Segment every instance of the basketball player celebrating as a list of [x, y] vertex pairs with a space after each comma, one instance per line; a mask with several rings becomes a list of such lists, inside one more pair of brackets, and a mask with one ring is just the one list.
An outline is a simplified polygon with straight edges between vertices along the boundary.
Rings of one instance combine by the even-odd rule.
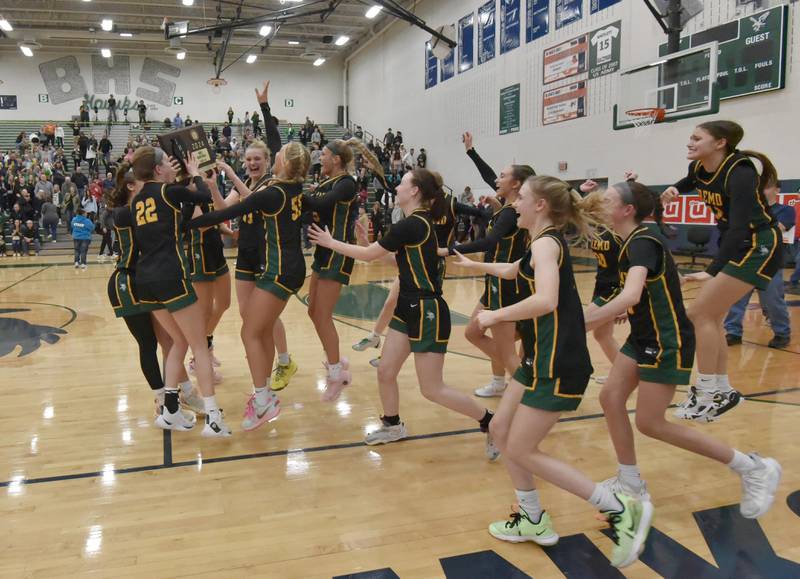
[[504, 462], [514, 484], [520, 510], [509, 519], [491, 524], [488, 531], [497, 538], [513, 542], [532, 541], [542, 545], [554, 545], [559, 538], [547, 513], [542, 510], [533, 477], [537, 476], [589, 502], [608, 517], [615, 545], [611, 559], [613, 566], [624, 567], [637, 560], [649, 530], [653, 506], [623, 493], [615, 493], [603, 484], [595, 484], [580, 471], [543, 452], [540, 444], [564, 412], [578, 409], [592, 371], [587, 347], [582, 309], [574, 278], [568, 245], [561, 230], [570, 226], [589, 239], [603, 220], [602, 200], [596, 195], [582, 199], [567, 183], [552, 177], [540, 176], [527, 179], [514, 206], [519, 215], [519, 226], [527, 229], [532, 239], [530, 248], [521, 260], [507, 264], [474, 262], [460, 255], [457, 264], [529, 286], [531, 295], [518, 303], [495, 310], [484, 310], [478, 314], [479, 326], [486, 328], [501, 322], [519, 321], [525, 356], [503, 396], [490, 428], [505, 458]]
[[[528, 165], [509, 165], [502, 170], [499, 178], [494, 172], [478, 155], [473, 146], [473, 136], [467, 131], [462, 137], [468, 155], [474, 162], [485, 182], [491, 186], [503, 200], [504, 204], [491, 218], [486, 238], [455, 246], [453, 250], [462, 254], [485, 252], [484, 260], [489, 263], [514, 262], [522, 257], [528, 245], [527, 234], [517, 227], [517, 215], [512, 206], [519, 196], [519, 190], [527, 178], [536, 174]], [[485, 279], [485, 287], [483, 296], [473, 312], [470, 321], [465, 330], [465, 337], [491, 359], [493, 377], [492, 382], [475, 390], [475, 395], [483, 397], [501, 396], [506, 387], [505, 373], [513, 374], [519, 363], [519, 357], [515, 350], [515, 324], [503, 322], [492, 328], [492, 339], [477, 325], [477, 314], [484, 309], [493, 310], [516, 303], [530, 295], [526, 285], [520, 287], [512, 280], [503, 280], [487, 272]]]
[[206, 414], [205, 424], [202, 434], [209, 437], [225, 437], [231, 435], [215, 397], [211, 357], [206, 338], [206, 319], [190, 282], [188, 264], [180, 239], [181, 203], [199, 203], [211, 201], [210, 194], [192, 153], [186, 163], [186, 169], [197, 192], [182, 186], [171, 186], [178, 172], [177, 162], [171, 162], [161, 149], [145, 146], [136, 150], [130, 163], [137, 181], [145, 182], [141, 189], [131, 201], [134, 240], [140, 251], [135, 278], [140, 302], [156, 306], [153, 315], [170, 336], [173, 342], [166, 359], [165, 398], [161, 417], [162, 427], [177, 430], [188, 430], [193, 426], [180, 411], [177, 386], [187, 350], [190, 346], [195, 359], [198, 385], [202, 395]]
[[[246, 198], [253, 192], [266, 188], [273, 153], [281, 150], [281, 137], [268, 103], [269, 81], [265, 81], [263, 91], [255, 90], [257, 99], [260, 105], [265, 122], [266, 145], [260, 140], [251, 141], [245, 152], [245, 168], [249, 176], [242, 182], [231, 167], [222, 161], [218, 161], [217, 165], [234, 184], [234, 188], [225, 200], [217, 199], [216, 191], [212, 188], [215, 205], [221, 209], [232, 206]], [[260, 211], [255, 211], [241, 216], [239, 222], [238, 250], [235, 272], [235, 285], [240, 314], [243, 319], [247, 306], [247, 301], [256, 286], [256, 279], [263, 273], [265, 266], [264, 221]], [[274, 326], [273, 337], [276, 345], [278, 361], [271, 378], [271, 389], [277, 391], [284, 389], [293, 375], [297, 372], [297, 366], [289, 354], [285, 329], [279, 318]]]
[[[771, 161], [761, 153], [736, 149], [744, 134], [742, 127], [735, 122], [719, 120], [698, 125], [690, 137], [687, 156], [692, 162], [687, 176], [662, 194], [663, 203], [670, 203], [679, 194], [696, 189], [706, 204], [713, 210], [720, 233], [719, 253], [705, 271], [686, 275], [687, 280], [705, 282], [688, 312], [697, 336], [697, 383], [675, 413], [677, 417], [703, 422], [712, 422], [739, 404], [742, 396], [730, 386], [727, 370], [727, 346], [723, 321], [731, 306], [754, 288], [765, 290], [781, 264], [781, 234], [770, 214], [763, 190], [766, 184], [777, 180], [777, 173]], [[758, 172], [752, 158], [758, 159], [762, 167], [762, 174]]]
[[[326, 355], [327, 380], [323, 400], [336, 401], [342, 389], [350, 383], [352, 377], [347, 359], [340, 357], [338, 333], [333, 321], [333, 312], [343, 285], [348, 285], [354, 262], [352, 258], [319, 245], [314, 253], [308, 300], [308, 313], [314, 325]], [[314, 221], [319, 227], [328, 228], [334, 239], [350, 244], [355, 241], [354, 223], [358, 213], [357, 191], [356, 182], [351, 174], [353, 170], [353, 145], [366, 159], [371, 156], [367, 148], [356, 138], [348, 141], [337, 140], [326, 143], [320, 158], [323, 173], [327, 178], [312, 192], [305, 195], [303, 201], [303, 211], [313, 211]]]
[[586, 314], [587, 327], [610, 322], [627, 312], [632, 331], [620, 353], [614, 360], [611, 372], [600, 394], [600, 399], [619, 462], [618, 476], [603, 483], [609, 490], [650, 500], [637, 465], [633, 434], [626, 405], [627, 400], [637, 387], [636, 426], [645, 435], [725, 464], [740, 476], [743, 493], [739, 511], [746, 518], [756, 518], [764, 514], [772, 504], [781, 474], [781, 467], [774, 459], [744, 454], [694, 429], [666, 421], [665, 414], [673, 397], [676, 386], [690, 382], [695, 343], [693, 327], [684, 310], [677, 268], [662, 236], [641, 223], [653, 210], [656, 202], [648, 188], [633, 180], [611, 186], [605, 194], [614, 229], [625, 239], [619, 255], [620, 278], [623, 282], [621, 293], [607, 304]]
[[242, 425], [243, 430], [252, 430], [277, 417], [280, 411], [278, 398], [270, 388], [270, 373], [274, 359], [274, 327], [289, 298], [301, 288], [305, 279], [305, 261], [302, 254], [301, 239], [302, 187], [309, 168], [310, 156], [306, 148], [298, 142], [291, 142], [282, 148], [275, 158], [274, 176], [265, 186], [233, 206], [198, 217], [188, 224], [191, 228], [204, 227], [254, 212], [260, 212], [265, 228], [265, 270], [255, 281], [256, 286], [247, 299], [241, 334], [253, 383], [254, 391], [247, 404]]
[[394, 251], [400, 279], [399, 298], [383, 348], [378, 373], [379, 389], [383, 411], [381, 428], [367, 435], [365, 442], [370, 445], [382, 444], [402, 440], [408, 436], [406, 428], [399, 415], [399, 390], [397, 378], [403, 363], [413, 353], [421, 392], [427, 399], [478, 421], [482, 431], [487, 433], [487, 456], [492, 460], [498, 456], [487, 430], [493, 415], [464, 394], [445, 385], [443, 378], [443, 363], [451, 328], [449, 308], [442, 296], [439, 255], [434, 222], [443, 217], [447, 209], [440, 182], [433, 173], [424, 169], [417, 169], [405, 174], [397, 188], [396, 202], [407, 217], [394, 225], [386, 236], [366, 247], [350, 244], [334, 239], [330, 232], [313, 225], [309, 232], [311, 239], [319, 246], [328, 248], [352, 259], [374, 261]]
[[[451, 194], [445, 194], [445, 200], [447, 211], [443, 217], [435, 221], [435, 229], [440, 250], [449, 248], [453, 244], [457, 215], [468, 215], [476, 217], [487, 218], [492, 217], [479, 208], [458, 202]], [[369, 347], [379, 348], [380, 344], [380, 337], [387, 328], [396, 305], [399, 292], [399, 278], [394, 281], [374, 328], [368, 335], [353, 346], [353, 350], [362, 351]], [[441, 276], [443, 284], [446, 268], [446, 260], [441, 259]], [[370, 361], [376, 368], [380, 357]], [[433, 173], [440, 182], [442, 177], [437, 173]]]
[[[166, 358], [173, 342], [153, 318], [150, 313], [156, 308], [155, 304], [143, 304], [138, 300], [135, 282], [135, 275], [138, 252], [132, 233], [133, 228], [130, 206], [130, 202], [143, 184], [135, 179], [129, 164], [123, 163], [116, 176], [116, 186], [106, 195], [106, 205], [113, 211], [114, 227], [119, 246], [119, 258], [108, 284], [108, 295], [116, 317], [122, 317], [129, 331], [137, 342], [141, 370], [155, 396], [157, 420], [156, 425], [160, 427], [165, 424], [161, 416], [165, 393], [164, 384], [158, 358], [157, 346], [160, 342]], [[179, 378], [180, 402], [195, 412], [204, 413], [203, 402], [181, 365]], [[186, 415], [189, 422], [194, 423], [194, 415]]]

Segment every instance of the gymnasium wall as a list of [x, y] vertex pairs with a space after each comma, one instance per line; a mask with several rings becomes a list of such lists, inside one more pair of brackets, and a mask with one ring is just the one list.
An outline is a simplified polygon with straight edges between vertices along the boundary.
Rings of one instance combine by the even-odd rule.
[[[425, 42], [431, 35], [404, 23], [396, 23], [364, 49], [354, 55], [347, 65], [350, 119], [382, 137], [387, 127], [403, 130], [406, 143], [427, 148], [430, 167], [442, 172], [447, 183], [457, 191], [470, 184], [474, 189], [486, 189], [463, 151], [459, 133], [472, 130], [477, 150], [495, 169], [511, 162], [531, 163], [539, 172], [577, 180], [592, 176], [619, 179], [626, 168], [637, 169], [645, 183], [671, 183], [686, 173], [685, 144], [696, 120], [690, 119], [656, 126], [648, 140], [637, 140], [631, 130], [612, 131], [612, 110], [619, 84], [618, 72], [587, 81], [587, 117], [542, 126], [542, 91], [588, 78], [586, 73], [543, 87], [542, 72], [542, 50], [619, 20], [622, 24], [621, 68], [655, 59], [659, 45], [667, 39], [641, 0], [624, 0], [595, 14], [590, 14], [589, 0], [583, 0], [583, 19], [556, 30], [554, 16], [555, 0], [550, 0], [550, 33], [530, 43], [525, 42], [525, 0], [521, 0], [521, 46], [503, 55], [498, 50], [494, 59], [478, 66], [476, 45], [474, 68], [425, 90]], [[744, 146], [769, 153], [784, 178], [800, 177], [796, 161], [800, 116], [796, 113], [800, 95], [800, 81], [792, 72], [792, 61], [798, 57], [798, 5], [790, 5], [786, 89], [723, 101], [718, 117], [738, 120], [746, 130]], [[416, 13], [431, 26], [454, 23], [479, 7], [485, 0], [424, 0], [416, 5]], [[753, 12], [752, 5], [737, 8], [735, 0], [704, 0], [705, 11], [688, 24], [684, 33], [705, 30]], [[517, 83], [521, 85], [520, 132], [499, 136], [499, 90]], [[567, 171], [559, 172], [559, 162], [567, 162]], [[500, 17], [498, 1], [496, 18], [498, 37]]]
[[[253, 89], [262, 86], [263, 80], [270, 79], [270, 101], [273, 113], [281, 119], [300, 122], [307, 115], [320, 123], [335, 123], [342, 98], [342, 64], [334, 61], [321, 66], [264, 62], [264, 56], [252, 66], [240, 61], [221, 75], [229, 84], [216, 95], [205, 81], [214, 75], [210, 62], [205, 60], [179, 60], [169, 55], [155, 55], [149, 58], [128, 57], [121, 53], [108, 60], [96, 55], [35, 54], [32, 58], [5, 54], [0, 57], [0, 95], [17, 95], [17, 110], [0, 110], [0, 120], [67, 119], [77, 114], [84, 94], [96, 95], [103, 101], [113, 92], [120, 108], [126, 96], [131, 103], [143, 97], [150, 108], [148, 120], [171, 118], [177, 113], [204, 121], [225, 121], [228, 106], [232, 104], [236, 117], [242, 117], [247, 110], [251, 112], [258, 106]], [[129, 114], [130, 119], [138, 119], [138, 114], [133, 109]], [[40, 102], [40, 95], [46, 95], [49, 102]], [[100, 119], [106, 119], [106, 112], [100, 111]]]

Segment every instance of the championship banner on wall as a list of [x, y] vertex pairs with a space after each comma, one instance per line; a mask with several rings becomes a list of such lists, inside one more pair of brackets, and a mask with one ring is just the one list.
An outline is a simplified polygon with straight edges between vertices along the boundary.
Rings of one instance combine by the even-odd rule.
[[458, 69], [459, 73], [467, 71], [473, 67], [474, 59], [474, 12], [459, 20], [459, 37], [458, 41], [459, 59], [459, 65]]
[[590, 0], [590, 13], [593, 14], [608, 8], [622, 0]]
[[425, 42], [425, 88], [429, 89], [436, 85], [438, 81], [438, 60], [432, 51], [430, 42]]
[[586, 116], [586, 102], [587, 90], [585, 80], [575, 83], [547, 91], [543, 94], [542, 125], [548, 125]]
[[579, 20], [582, 18], [582, 0], [556, 0], [555, 4], [556, 24], [556, 29], [559, 29], [563, 27]]
[[[668, 224], [675, 225], [716, 225], [712, 210], [704, 203], [699, 195], [681, 195], [676, 201], [664, 206], [663, 215], [663, 221]], [[800, 193], [778, 194], [778, 203], [784, 204], [793, 207], [800, 202]]]
[[500, 53], [502, 54], [510, 51], [520, 46], [520, 0], [500, 0]]
[[495, 57], [495, 37], [496, 33], [495, 10], [496, 12], [495, 0], [491, 0], [478, 8], [478, 63], [479, 65], [489, 61]]
[[592, 31], [589, 35], [589, 78], [592, 79], [618, 71], [620, 67], [620, 59], [622, 38], [621, 21], [617, 21], [602, 28]]
[[588, 57], [588, 34], [584, 34], [575, 38], [545, 50], [543, 56], [543, 83], [547, 84], [586, 72]]
[[529, 43], [548, 34], [549, 30], [549, 0], [526, 0], [527, 11], [526, 16], [526, 42]]

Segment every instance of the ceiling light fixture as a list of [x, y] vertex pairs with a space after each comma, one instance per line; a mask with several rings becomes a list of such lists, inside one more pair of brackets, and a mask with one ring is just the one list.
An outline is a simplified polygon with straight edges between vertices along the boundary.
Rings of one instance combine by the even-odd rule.
[[101, 50], [101, 54], [103, 58], [110, 58], [112, 55], [111, 50], [108, 48], [102, 48]]
[[4, 31], [5, 32], [9, 32], [13, 31], [13, 27], [7, 19], [0, 17], [0, 30]]
[[343, 46], [349, 42], [350, 38], [351, 37], [344, 35], [342, 35], [337, 38], [335, 42], [336, 46]]
[[315, 67], [319, 67], [320, 66], [326, 62], [326, 59], [323, 57], [318, 57], [313, 63], [313, 64]]
[[129, 32], [124, 32], [119, 34], [120, 37], [130, 38], [133, 37], [133, 34]]
[[111, 31], [113, 28], [113, 20], [109, 18], [106, 18], [101, 21], [101, 26], [102, 30], [107, 31]]
[[257, 60], [257, 56], [254, 54], [249, 54], [246, 59], [246, 61], [248, 64], [252, 64], [253, 63]]
[[186, 57], [186, 51], [184, 50], [181, 51], [176, 53], [176, 58], [179, 60], [184, 60]]
[[259, 31], [259, 35], [263, 37], [267, 36], [271, 33], [272, 29], [273, 28], [269, 25], [264, 25], [260, 27]]
[[301, 43], [298, 41], [291, 40], [287, 42], [289, 43], [287, 44], [292, 45], [298, 45]]
[[185, 6], [193, 6], [194, 4], [194, 0], [182, 0], [182, 4]]
[[373, 19], [381, 12], [382, 8], [382, 6], [374, 5], [368, 9], [365, 15], [367, 19]]
[[25, 45], [20, 45], [20, 49], [23, 54], [27, 57], [31, 57], [33, 56], [33, 52], [31, 48], [29, 46]]

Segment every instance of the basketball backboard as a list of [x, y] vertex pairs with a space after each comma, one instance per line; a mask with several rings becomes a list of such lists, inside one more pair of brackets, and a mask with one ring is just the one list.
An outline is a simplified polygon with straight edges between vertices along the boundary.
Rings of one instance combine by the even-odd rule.
[[658, 123], [716, 113], [719, 109], [719, 95], [717, 83], [718, 42], [713, 42], [668, 55], [646, 63], [621, 71], [617, 100], [613, 113], [613, 128], [617, 130], [635, 127], [633, 118], [627, 112], [645, 109], [661, 109], [663, 113]]

